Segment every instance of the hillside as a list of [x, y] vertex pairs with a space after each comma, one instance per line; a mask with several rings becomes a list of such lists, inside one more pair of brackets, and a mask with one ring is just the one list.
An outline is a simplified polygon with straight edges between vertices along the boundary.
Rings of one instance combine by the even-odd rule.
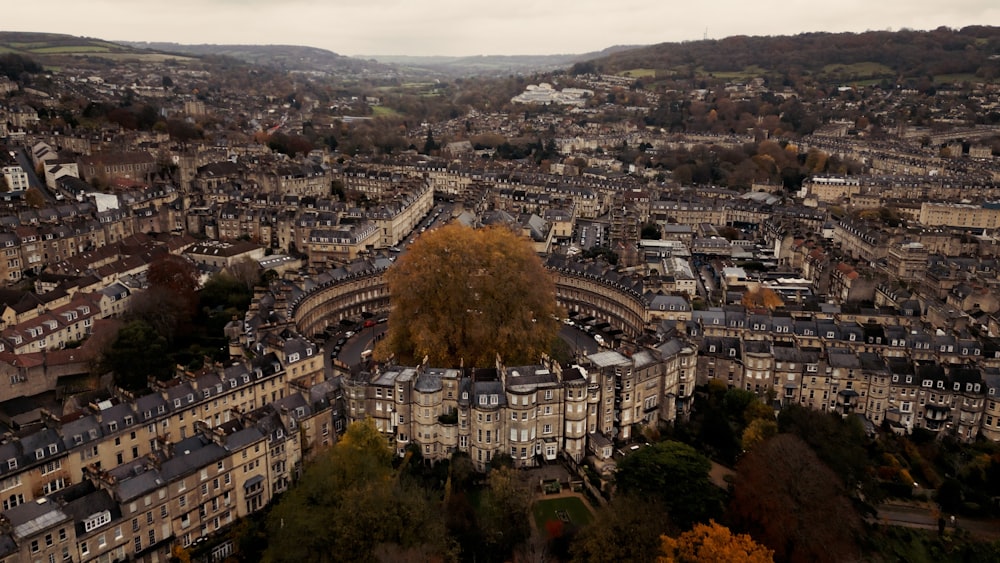
[[205, 44], [184, 44], [161, 42], [127, 42], [130, 46], [195, 56], [225, 56], [256, 65], [267, 66], [287, 70], [310, 71], [353, 74], [368, 72], [386, 72], [392, 69], [373, 61], [344, 56], [328, 50], [313, 47], [289, 45], [227, 45]]
[[15, 54], [27, 57], [47, 65], [59, 65], [71, 57], [76, 61], [84, 57], [115, 60], [132, 60], [161, 61], [167, 59], [185, 60], [189, 57], [166, 54], [99, 39], [61, 34], [34, 32], [10, 32], [0, 31], [0, 54]]
[[576, 72], [598, 71], [606, 73], [654, 76], [658, 79], [673, 77], [746, 79], [752, 77], [808, 77], [827, 83], [891, 80], [900, 81], [921, 79], [948, 80], [994, 80], [1000, 77], [1000, 27], [973, 26], [957, 30], [942, 28], [930, 31], [876, 31], [860, 33], [809, 33], [792, 36], [762, 37], [736, 36], [723, 39], [661, 44], [616, 53], [577, 65]]
[[614, 53], [636, 48], [636, 46], [615, 46], [596, 52], [580, 54], [530, 55], [430, 56], [390, 55], [378, 55], [367, 57], [383, 63], [392, 64], [414, 72], [423, 72], [448, 76], [503, 75], [537, 72], [544, 72], [566, 68], [576, 63], [610, 55]]

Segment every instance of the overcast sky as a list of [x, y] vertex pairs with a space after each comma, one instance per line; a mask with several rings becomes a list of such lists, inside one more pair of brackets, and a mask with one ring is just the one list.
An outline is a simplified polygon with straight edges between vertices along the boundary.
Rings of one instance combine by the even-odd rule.
[[811, 31], [859, 31], [908, 28], [924, 30], [944, 26], [958, 28], [968, 25], [1000, 25], [1000, 0], [841, 0], [836, 2], [781, 0], [716, 0], [707, 2], [658, 0], [151, 0], [45, 0], [43, 10], [31, 1], [5, 2], [0, 29], [11, 31], [43, 31], [118, 40], [229, 44], [293, 44], [325, 48], [346, 55], [443, 55], [584, 53], [615, 45], [634, 45], [702, 39], [705, 34], [714, 40], [733, 35], [785, 35]]

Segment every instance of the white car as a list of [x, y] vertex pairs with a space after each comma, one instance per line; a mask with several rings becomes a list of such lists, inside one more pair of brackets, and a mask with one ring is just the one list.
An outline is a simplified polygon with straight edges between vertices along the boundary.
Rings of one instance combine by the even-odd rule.
[[605, 340], [602, 335], [598, 334], [594, 335], [594, 337], [596, 343], [601, 346], [605, 346]]

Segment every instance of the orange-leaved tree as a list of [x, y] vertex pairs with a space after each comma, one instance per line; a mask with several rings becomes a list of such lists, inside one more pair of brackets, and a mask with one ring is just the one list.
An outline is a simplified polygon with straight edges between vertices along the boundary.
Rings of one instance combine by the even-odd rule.
[[751, 309], [762, 309], [773, 310], [783, 306], [784, 303], [780, 296], [773, 290], [769, 288], [759, 288], [759, 289], [746, 292], [743, 296], [741, 303], [744, 307]]
[[376, 359], [384, 359], [393, 353], [402, 362], [422, 361], [426, 357], [432, 364], [444, 367], [459, 366], [492, 367], [498, 355], [510, 364], [537, 361], [542, 353], [548, 352], [559, 327], [554, 281], [527, 240], [504, 226], [476, 230], [456, 223], [423, 234], [387, 273], [391, 304], [388, 335], [376, 351]]
[[748, 534], [734, 534], [726, 527], [712, 520], [707, 524], [697, 524], [690, 530], [682, 534], [677, 539], [667, 536], [661, 536], [661, 554], [656, 563], [697, 563], [709, 561], [716, 563], [773, 563], [773, 551], [754, 541]]

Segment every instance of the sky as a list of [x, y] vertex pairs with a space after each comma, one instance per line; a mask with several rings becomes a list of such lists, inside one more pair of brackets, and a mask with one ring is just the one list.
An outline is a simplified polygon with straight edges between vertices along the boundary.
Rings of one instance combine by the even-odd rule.
[[642, 45], [742, 35], [792, 35], [805, 32], [862, 32], [867, 30], [932, 29], [942, 26], [960, 28], [969, 25], [1000, 25], [1000, 0], [840, 0], [836, 2], [781, 0], [717, 0], [707, 3], [670, 0], [164, 0], [46, 0], [44, 11], [31, 1], [5, 2], [0, 30], [62, 33], [111, 40], [172, 42], [190, 44], [291, 44], [324, 48], [345, 55], [440, 55], [457, 56], [482, 55], [567, 54], [587, 53], [616, 45]]

